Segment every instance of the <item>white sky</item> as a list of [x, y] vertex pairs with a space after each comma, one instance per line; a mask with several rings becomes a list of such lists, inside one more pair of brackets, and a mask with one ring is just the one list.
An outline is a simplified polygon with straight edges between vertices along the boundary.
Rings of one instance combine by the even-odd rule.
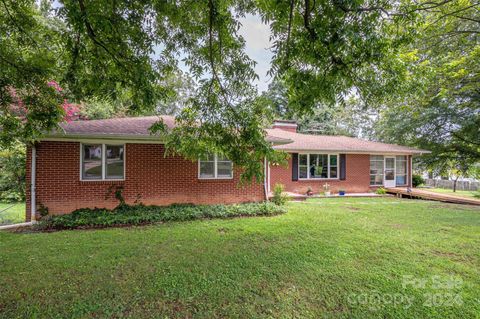
[[270, 36], [270, 30], [268, 25], [263, 24], [259, 16], [249, 15], [245, 18], [240, 20], [242, 24], [240, 31], [240, 33], [244, 38], [246, 42], [246, 52], [251, 58], [257, 62], [255, 70], [259, 77], [257, 84], [259, 91], [264, 91], [268, 88], [268, 84], [272, 79], [266, 74], [270, 68], [270, 63], [272, 55], [271, 51], [269, 49], [272, 45], [269, 38]]

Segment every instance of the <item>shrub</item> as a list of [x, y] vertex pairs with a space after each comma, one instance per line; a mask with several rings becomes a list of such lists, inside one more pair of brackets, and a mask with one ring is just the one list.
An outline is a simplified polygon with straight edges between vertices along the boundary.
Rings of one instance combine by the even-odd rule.
[[377, 187], [376, 194], [382, 195], [386, 194], [386, 190], [382, 187], [379, 187], [378, 189]]
[[285, 188], [283, 184], [275, 184], [273, 190], [273, 196], [271, 200], [271, 201], [277, 205], [284, 205], [288, 200], [289, 199], [287, 194], [284, 193], [284, 188]]
[[417, 174], [413, 174], [412, 177], [412, 183], [413, 187], [417, 187], [425, 183], [425, 181], [422, 176]]
[[7, 149], [3, 148], [0, 148], [0, 201], [5, 202], [20, 202], [25, 200], [25, 172], [26, 162], [25, 145], [20, 143], [16, 143], [12, 147]]
[[205, 218], [226, 218], [244, 216], [269, 216], [284, 213], [285, 209], [273, 203], [267, 202], [261, 203], [254, 203], [230, 205], [205, 205], [177, 204], [169, 206], [150, 206], [138, 205], [132, 206], [126, 205], [120, 206], [113, 210], [103, 209], [78, 209], [70, 214], [62, 215], [52, 215], [42, 219], [36, 226], [39, 230], [60, 229], [64, 229], [104, 227], [126, 225], [140, 225], [159, 222], [176, 221], [182, 221]]
[[473, 195], [474, 197], [480, 199], [480, 190], [477, 190]]

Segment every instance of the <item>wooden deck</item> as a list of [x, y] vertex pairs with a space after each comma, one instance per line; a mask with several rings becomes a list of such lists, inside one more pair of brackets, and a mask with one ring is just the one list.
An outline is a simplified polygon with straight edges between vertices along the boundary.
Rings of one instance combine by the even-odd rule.
[[480, 206], [480, 200], [472, 198], [468, 198], [451, 195], [447, 194], [443, 194], [432, 192], [427, 190], [412, 188], [404, 188], [397, 187], [393, 188], [387, 188], [386, 191], [399, 197], [416, 198], [437, 201], [452, 203], [461, 204], [466, 204]]

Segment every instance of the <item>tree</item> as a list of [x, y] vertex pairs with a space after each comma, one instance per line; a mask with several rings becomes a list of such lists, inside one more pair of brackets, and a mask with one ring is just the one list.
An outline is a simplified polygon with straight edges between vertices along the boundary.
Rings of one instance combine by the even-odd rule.
[[377, 138], [387, 141], [394, 141], [427, 149], [432, 151], [431, 155], [422, 156], [421, 163], [424, 167], [437, 170], [439, 174], [454, 170], [463, 175], [474, 165], [480, 162], [480, 46], [480, 16], [475, 3], [469, 1], [453, 2], [423, 13], [424, 22], [419, 29], [423, 31], [417, 38], [415, 42], [405, 47], [400, 54], [406, 68], [407, 75], [406, 80], [388, 102], [380, 107], [380, 119], [376, 127]]
[[25, 200], [25, 171], [26, 163], [25, 148], [23, 144], [18, 142], [15, 142], [14, 146], [7, 149], [3, 148], [0, 148], [0, 200], [3, 202], [19, 202]]
[[[284, 82], [288, 92], [289, 108], [300, 114], [310, 113], [318, 105], [334, 105], [354, 90], [369, 101], [392, 92], [401, 81], [400, 62], [396, 54], [399, 46], [410, 40], [420, 11], [441, 6], [449, 1], [392, 1], [378, 0], [344, 1], [293, 1], [214, 0], [154, 1], [61, 0], [53, 11], [44, 0], [40, 11], [34, 0], [0, 0], [0, 82], [2, 143], [12, 142], [8, 137], [11, 132], [30, 141], [52, 128], [63, 118], [57, 95], [45, 83], [54, 79], [64, 88], [69, 100], [78, 103], [93, 97], [117, 99], [119, 93], [126, 91], [130, 94], [129, 114], [137, 114], [153, 110], [160, 101], [169, 99], [170, 89], [163, 84], [177, 69], [178, 58], [182, 56], [198, 86], [177, 117], [177, 127], [169, 132], [160, 124], [152, 129], [165, 135], [167, 150], [192, 159], [213, 151], [221, 152], [244, 169], [243, 177], [261, 177], [261, 162], [265, 156], [273, 162], [278, 155], [266, 141], [263, 129], [273, 117], [270, 110], [250, 83], [257, 78], [253, 68], [255, 63], [244, 52], [245, 41], [239, 34], [239, 18], [251, 13], [260, 15], [271, 27], [274, 46], [271, 74]], [[18, 121], [11, 108], [13, 97], [9, 94], [11, 87], [16, 90], [29, 111], [25, 122]]]
[[188, 105], [188, 101], [194, 96], [195, 90], [195, 84], [192, 78], [188, 74], [178, 71], [173, 73], [163, 81], [162, 85], [170, 90], [170, 93], [162, 100], [158, 102], [155, 108], [154, 113], [162, 115], [175, 115], [179, 114], [186, 105]]

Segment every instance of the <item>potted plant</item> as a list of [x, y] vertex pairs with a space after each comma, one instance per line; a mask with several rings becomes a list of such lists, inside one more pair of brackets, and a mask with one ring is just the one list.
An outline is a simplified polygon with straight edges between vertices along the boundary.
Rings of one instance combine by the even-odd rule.
[[312, 196], [313, 195], [313, 191], [311, 187], [309, 186], [307, 189], [307, 193], [306, 191], [307, 196]]
[[326, 182], [323, 186], [325, 196], [330, 196], [331, 194], [330, 189], [330, 185], [327, 183]]
[[344, 196], [345, 194], [345, 190], [343, 189], [339, 189], [339, 194], [340, 196]]

